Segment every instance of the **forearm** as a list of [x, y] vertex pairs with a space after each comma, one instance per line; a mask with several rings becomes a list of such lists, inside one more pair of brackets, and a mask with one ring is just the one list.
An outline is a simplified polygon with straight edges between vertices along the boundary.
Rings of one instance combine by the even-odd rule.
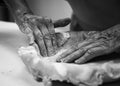
[[106, 30], [102, 31], [95, 32], [93, 35], [88, 37], [88, 41], [90, 39], [96, 40], [100, 43], [101, 41], [101, 45], [104, 44], [105, 48], [108, 49], [106, 53], [114, 52], [118, 51], [118, 50], [120, 47], [120, 24], [118, 24], [116, 25], [111, 27]]
[[104, 42], [100, 44], [105, 44], [103, 45], [112, 49], [112, 47], [114, 51], [115, 50], [119, 49], [120, 45], [120, 24], [118, 24], [116, 25], [111, 27], [103, 31], [87, 31], [77, 32], [79, 33], [78, 36], [80, 41], [78, 42], [81, 42], [85, 40], [87, 41], [88, 39], [88, 41], [92, 40], [92, 42], [96, 41], [97, 42]]
[[32, 13], [30, 9], [25, 0], [4, 0], [12, 14], [13, 14], [14, 18], [21, 16], [22, 16], [27, 13], [33, 14]]
[[115, 52], [116, 51], [120, 48], [120, 24], [118, 24], [102, 32], [100, 35], [103, 35], [100, 37], [106, 38], [107, 41], [109, 45], [108, 44], [109, 47], [114, 48]]

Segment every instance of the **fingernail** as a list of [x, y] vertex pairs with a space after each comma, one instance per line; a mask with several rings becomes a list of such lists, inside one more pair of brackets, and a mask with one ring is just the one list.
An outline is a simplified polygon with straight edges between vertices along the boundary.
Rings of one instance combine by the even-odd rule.
[[76, 63], [78, 63], [77, 59], [75, 62]]
[[64, 62], [64, 59], [60, 59], [60, 62]]
[[79, 64], [82, 63], [80, 60], [76, 60], [75, 63]]
[[66, 62], [70, 62], [70, 59], [63, 59], [63, 62], [68, 63]]
[[68, 61], [66, 60], [62, 60], [62, 62], [66, 63]]

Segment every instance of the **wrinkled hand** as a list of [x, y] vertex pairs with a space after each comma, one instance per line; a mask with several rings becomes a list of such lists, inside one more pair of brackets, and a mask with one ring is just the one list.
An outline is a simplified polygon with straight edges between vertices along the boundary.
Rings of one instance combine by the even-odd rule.
[[53, 21], [50, 19], [45, 18], [33, 15], [27, 14], [23, 15], [25, 16], [20, 16], [18, 15], [17, 19], [16, 17], [16, 22], [20, 28], [20, 29], [23, 33], [27, 34], [30, 40], [30, 44], [34, 43], [34, 41], [36, 42], [39, 48], [41, 55], [45, 57], [48, 56], [54, 55], [57, 49], [57, 45], [56, 38], [54, 32], [55, 34], [55, 29], [53, 28], [62, 27], [63, 27], [69, 24], [70, 23], [70, 19], [68, 18], [55, 21]]
[[[113, 52], [115, 52], [120, 46], [120, 25], [117, 25], [113, 27], [103, 31], [90, 31], [74, 32], [69, 32], [65, 33], [69, 35], [70, 36], [66, 39], [64, 37], [64, 41], [65, 39], [66, 41], [65, 40], [63, 44], [62, 42], [62, 48], [65, 48], [66, 50], [65, 52], [61, 54], [57, 61], [68, 62], [72, 62], [74, 61], [76, 63], [83, 63], [91, 59], [101, 55], [107, 54]], [[60, 40], [63, 40], [63, 37], [62, 39]], [[60, 37], [61, 37], [61, 36], [57, 36]], [[58, 34], [60, 35], [60, 33]]]

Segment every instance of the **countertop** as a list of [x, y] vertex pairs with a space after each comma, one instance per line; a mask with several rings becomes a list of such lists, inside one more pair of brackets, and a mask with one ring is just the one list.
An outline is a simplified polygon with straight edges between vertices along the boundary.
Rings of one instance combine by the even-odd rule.
[[43, 86], [43, 84], [41, 83], [36, 82], [33, 78], [28, 72], [26, 69], [26, 68], [19, 56], [18, 57], [17, 51], [20, 46], [24, 46], [27, 45], [27, 40], [26, 36], [22, 33], [20, 31], [15, 23], [4, 22], [0, 21], [0, 86]]

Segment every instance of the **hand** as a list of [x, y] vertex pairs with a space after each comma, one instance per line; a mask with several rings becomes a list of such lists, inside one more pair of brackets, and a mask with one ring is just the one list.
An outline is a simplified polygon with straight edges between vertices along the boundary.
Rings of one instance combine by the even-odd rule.
[[29, 36], [30, 42], [30, 44], [33, 44], [34, 42], [34, 40], [37, 44], [39, 48], [41, 55], [45, 57], [48, 56], [54, 55], [57, 49], [57, 45], [56, 38], [54, 34], [55, 32], [54, 28], [61, 27], [63, 27], [69, 24], [70, 23], [70, 19], [68, 18], [55, 21], [53, 21], [50, 19], [45, 18], [33, 15], [27, 14], [26, 14], [22, 16], [17, 15], [19, 16], [16, 18], [16, 22], [18, 25], [21, 31]]
[[101, 55], [108, 54], [112, 52], [115, 52], [120, 46], [120, 25], [117, 25], [104, 31], [88, 31], [69, 33], [70, 35], [69, 39], [67, 41], [62, 48], [65, 48], [66, 50], [65, 52], [61, 54], [57, 61], [70, 62], [81, 63], [87, 62], [89, 60]]

